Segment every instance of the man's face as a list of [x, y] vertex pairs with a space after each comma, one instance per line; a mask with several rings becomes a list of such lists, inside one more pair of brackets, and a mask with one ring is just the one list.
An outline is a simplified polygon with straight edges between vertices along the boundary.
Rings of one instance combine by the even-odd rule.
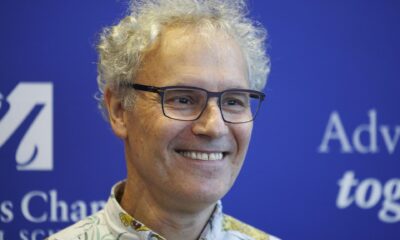
[[[222, 197], [230, 188], [238, 175], [246, 154], [252, 130], [252, 123], [234, 124], [225, 123], [222, 118], [216, 98], [210, 98], [207, 107], [199, 119], [194, 121], [180, 121], [167, 118], [163, 115], [159, 95], [155, 93], [136, 91], [137, 97], [133, 108], [125, 112], [127, 134], [125, 140], [128, 170], [128, 180], [144, 189], [154, 198], [161, 202], [175, 203], [178, 208], [182, 204], [201, 205], [214, 203]], [[207, 40], [194, 31], [185, 31], [179, 28], [173, 28], [164, 32], [157, 47], [147, 54], [142, 67], [134, 82], [158, 87], [169, 86], [193, 86], [203, 88], [209, 91], [221, 91], [232, 88], [249, 88], [247, 69], [245, 61], [238, 45], [224, 34], [217, 32], [210, 34], [212, 39]], [[210, 154], [215, 153], [222, 154], [222, 159], [205, 161], [191, 158], [192, 153]]]

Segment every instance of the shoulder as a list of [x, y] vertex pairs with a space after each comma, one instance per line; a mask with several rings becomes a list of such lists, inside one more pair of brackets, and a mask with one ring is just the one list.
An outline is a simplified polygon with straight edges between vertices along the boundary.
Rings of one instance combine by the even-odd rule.
[[60, 231], [53, 235], [49, 236], [46, 240], [76, 240], [84, 238], [85, 239], [92, 237], [96, 233], [102, 236], [109, 235], [110, 233], [106, 226], [104, 222], [103, 211], [99, 211], [99, 212], [76, 223]]
[[270, 235], [265, 232], [247, 224], [235, 218], [228, 215], [224, 214], [223, 219], [223, 227], [224, 231], [236, 233], [240, 235], [243, 235], [247, 237], [246, 239], [253, 240], [279, 240], [279, 239], [275, 237]]

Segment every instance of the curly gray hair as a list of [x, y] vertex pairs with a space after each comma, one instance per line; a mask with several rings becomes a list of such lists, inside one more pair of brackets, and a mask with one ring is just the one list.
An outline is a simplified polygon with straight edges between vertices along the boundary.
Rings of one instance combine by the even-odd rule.
[[122, 98], [125, 106], [132, 104], [132, 98], [127, 98], [121, 83], [134, 80], [136, 74], [140, 66], [146, 52], [159, 37], [163, 30], [168, 26], [174, 24], [220, 29], [230, 35], [240, 46], [247, 61], [251, 89], [263, 90], [270, 70], [270, 62], [265, 50], [266, 30], [258, 23], [253, 21], [247, 17], [247, 8], [244, 0], [132, 0], [130, 14], [121, 20], [117, 25], [105, 28], [101, 35], [97, 49], [99, 53], [97, 81], [100, 93], [98, 97], [99, 106], [104, 112], [104, 90], [109, 87]]

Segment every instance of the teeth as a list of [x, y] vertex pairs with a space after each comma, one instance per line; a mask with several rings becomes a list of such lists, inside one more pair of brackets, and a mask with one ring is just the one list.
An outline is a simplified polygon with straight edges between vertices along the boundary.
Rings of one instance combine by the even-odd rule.
[[223, 154], [222, 152], [208, 153], [188, 151], [180, 151], [179, 153], [185, 157], [190, 158], [197, 160], [201, 160], [205, 161], [212, 160], [210, 161], [220, 160], [223, 158]]

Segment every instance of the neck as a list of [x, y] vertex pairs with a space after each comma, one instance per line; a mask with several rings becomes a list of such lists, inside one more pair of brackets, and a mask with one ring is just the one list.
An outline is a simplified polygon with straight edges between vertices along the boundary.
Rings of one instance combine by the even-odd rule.
[[128, 180], [125, 185], [124, 192], [120, 204], [124, 210], [136, 219], [144, 224], [155, 232], [161, 235], [167, 239], [188, 240], [193, 240], [198, 239], [213, 211], [216, 205], [212, 205], [202, 209], [198, 209], [195, 211], [192, 209], [185, 209], [183, 205], [172, 204], [168, 204], [169, 201], [159, 196], [153, 196], [146, 186], [141, 185], [134, 181], [130, 181]]

